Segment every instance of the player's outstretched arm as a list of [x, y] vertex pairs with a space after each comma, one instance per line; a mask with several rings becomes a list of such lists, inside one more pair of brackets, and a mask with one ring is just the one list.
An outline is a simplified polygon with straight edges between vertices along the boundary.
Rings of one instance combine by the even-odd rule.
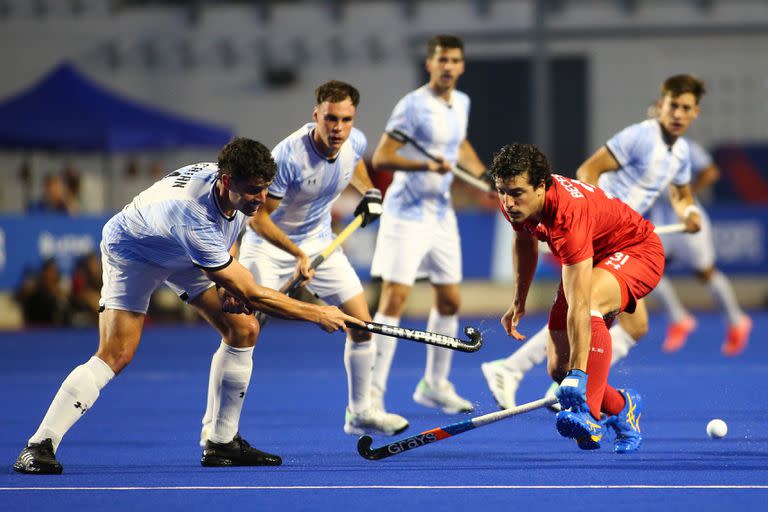
[[414, 160], [401, 156], [398, 152], [406, 143], [397, 140], [385, 132], [382, 136], [372, 158], [372, 163], [375, 168], [379, 169], [409, 171], [431, 171], [438, 172], [442, 174], [450, 172], [451, 167], [450, 163], [438, 158], [439, 162], [428, 159], [422, 160]]
[[513, 272], [516, 284], [512, 303], [507, 311], [502, 317], [501, 322], [507, 334], [518, 340], [523, 340], [527, 338], [516, 329], [525, 312], [525, 306], [530, 286], [533, 280], [538, 258], [538, 241], [528, 232], [524, 230], [515, 233], [515, 237], [512, 244]]
[[602, 173], [619, 170], [620, 164], [606, 146], [602, 146], [577, 169], [576, 175], [578, 180], [582, 182], [597, 186], [599, 177]]
[[589, 258], [578, 263], [562, 266], [562, 280], [563, 290], [568, 307], [567, 320], [567, 332], [570, 349], [569, 369], [574, 369], [586, 372], [591, 336], [591, 313], [590, 308], [593, 258]]
[[330, 306], [318, 306], [293, 299], [275, 290], [258, 285], [248, 270], [236, 260], [223, 269], [215, 271], [206, 271], [207, 275], [213, 282], [222, 287], [235, 297], [243, 302], [250, 311], [261, 311], [270, 315], [292, 320], [301, 320], [315, 323], [327, 332], [333, 332], [337, 330], [346, 330], [346, 324], [350, 323], [364, 326], [363, 322], [344, 313], [338, 308]]
[[480, 159], [470, 142], [466, 138], [459, 147], [458, 163], [477, 177], [485, 178], [486, 167]]

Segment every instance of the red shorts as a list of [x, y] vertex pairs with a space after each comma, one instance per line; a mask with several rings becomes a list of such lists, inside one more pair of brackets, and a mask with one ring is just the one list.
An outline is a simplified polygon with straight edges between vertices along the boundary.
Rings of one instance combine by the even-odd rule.
[[[636, 308], [637, 301], [650, 293], [658, 283], [664, 271], [665, 257], [663, 248], [659, 237], [653, 232], [647, 239], [637, 245], [631, 246], [613, 254], [607, 258], [597, 262], [593, 268], [601, 268], [610, 272], [618, 280], [621, 290], [621, 307], [619, 312], [633, 313]], [[549, 330], [562, 331], [566, 330], [568, 307], [561, 282], [550, 312], [549, 323]]]

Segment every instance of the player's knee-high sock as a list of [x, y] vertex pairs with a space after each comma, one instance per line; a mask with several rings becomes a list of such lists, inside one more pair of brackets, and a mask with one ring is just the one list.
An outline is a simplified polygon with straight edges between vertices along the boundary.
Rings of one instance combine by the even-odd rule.
[[[372, 385], [383, 394], [387, 388], [387, 383], [390, 369], [397, 345], [395, 338], [376, 334], [372, 336], [372, 340], [375, 344], [375, 358], [373, 368], [373, 376]], [[378, 312], [374, 316], [374, 322], [395, 326], [399, 326], [400, 322], [400, 318], [388, 316]]]
[[344, 361], [347, 374], [348, 390], [348, 407], [352, 413], [359, 413], [369, 409], [371, 405], [371, 393], [372, 371], [375, 354], [375, 344], [371, 341], [355, 342], [347, 336], [344, 353]]
[[525, 374], [534, 366], [540, 364], [546, 359], [547, 353], [547, 344], [549, 336], [549, 330], [546, 324], [542, 329], [533, 336], [525, 341], [518, 349], [505, 360], [505, 366], [511, 370]]
[[626, 357], [628, 353], [636, 344], [636, 340], [617, 323], [609, 330], [612, 341], [612, 356], [611, 365], [614, 365]]
[[211, 373], [215, 375], [216, 381], [213, 386], [219, 390], [214, 396], [212, 431], [210, 435], [210, 440], [216, 443], [228, 443], [233, 439], [238, 430], [239, 420], [245, 396], [252, 372], [252, 361], [253, 347], [245, 348], [236, 348], [222, 343], [212, 361]]
[[611, 338], [602, 316], [599, 312], [593, 310], [591, 318], [591, 337], [590, 348], [587, 365], [587, 404], [593, 417], [599, 420], [609, 372], [611, 363]]
[[[206, 409], [202, 421], [202, 430], [200, 444], [204, 448], [204, 444], [211, 432], [213, 419], [214, 398], [218, 393], [217, 383], [221, 381], [214, 377], [214, 371], [209, 371], [209, 379], [206, 404]], [[214, 366], [214, 360], [219, 352], [218, 351], [213, 354], [211, 364], [211, 370]], [[223, 339], [220, 344], [224, 344]]]
[[734, 325], [738, 323], [744, 314], [736, 299], [730, 282], [726, 276], [719, 271], [715, 271], [709, 283], [710, 292], [715, 300], [721, 308], [725, 310], [729, 324]]
[[672, 323], [676, 323], [682, 321], [688, 314], [685, 308], [680, 301], [669, 279], [663, 275], [653, 292], [653, 296], [660, 300]]
[[85, 412], [91, 408], [99, 396], [101, 390], [115, 375], [111, 368], [99, 358], [93, 356], [85, 363], [75, 368], [62, 383], [38, 429], [29, 440], [29, 443], [39, 443], [46, 439], [51, 438], [55, 452], [64, 435]]
[[[425, 372], [425, 379], [430, 386], [434, 387], [438, 387], [447, 380], [451, 367], [453, 351], [449, 349], [428, 345]], [[456, 337], [458, 329], [458, 315], [441, 315], [436, 309], [432, 308], [430, 312], [427, 326], [427, 330], [433, 332], [453, 337]]]

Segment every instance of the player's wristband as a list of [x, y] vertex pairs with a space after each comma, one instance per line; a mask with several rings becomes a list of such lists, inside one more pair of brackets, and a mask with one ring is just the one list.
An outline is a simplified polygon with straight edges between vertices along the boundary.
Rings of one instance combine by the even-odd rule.
[[701, 211], [699, 207], [695, 204], [691, 204], [686, 207], [683, 212], [683, 218], [685, 219], [689, 218], [691, 214], [695, 213], [700, 215]]

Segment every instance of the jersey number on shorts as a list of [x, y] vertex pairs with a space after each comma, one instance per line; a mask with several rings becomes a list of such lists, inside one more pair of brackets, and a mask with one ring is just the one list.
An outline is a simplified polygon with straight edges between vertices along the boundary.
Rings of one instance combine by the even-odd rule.
[[628, 261], [630, 255], [625, 255], [624, 253], [618, 252], [612, 255], [605, 263], [606, 266], [610, 266], [616, 270], [620, 270], [623, 265]]

